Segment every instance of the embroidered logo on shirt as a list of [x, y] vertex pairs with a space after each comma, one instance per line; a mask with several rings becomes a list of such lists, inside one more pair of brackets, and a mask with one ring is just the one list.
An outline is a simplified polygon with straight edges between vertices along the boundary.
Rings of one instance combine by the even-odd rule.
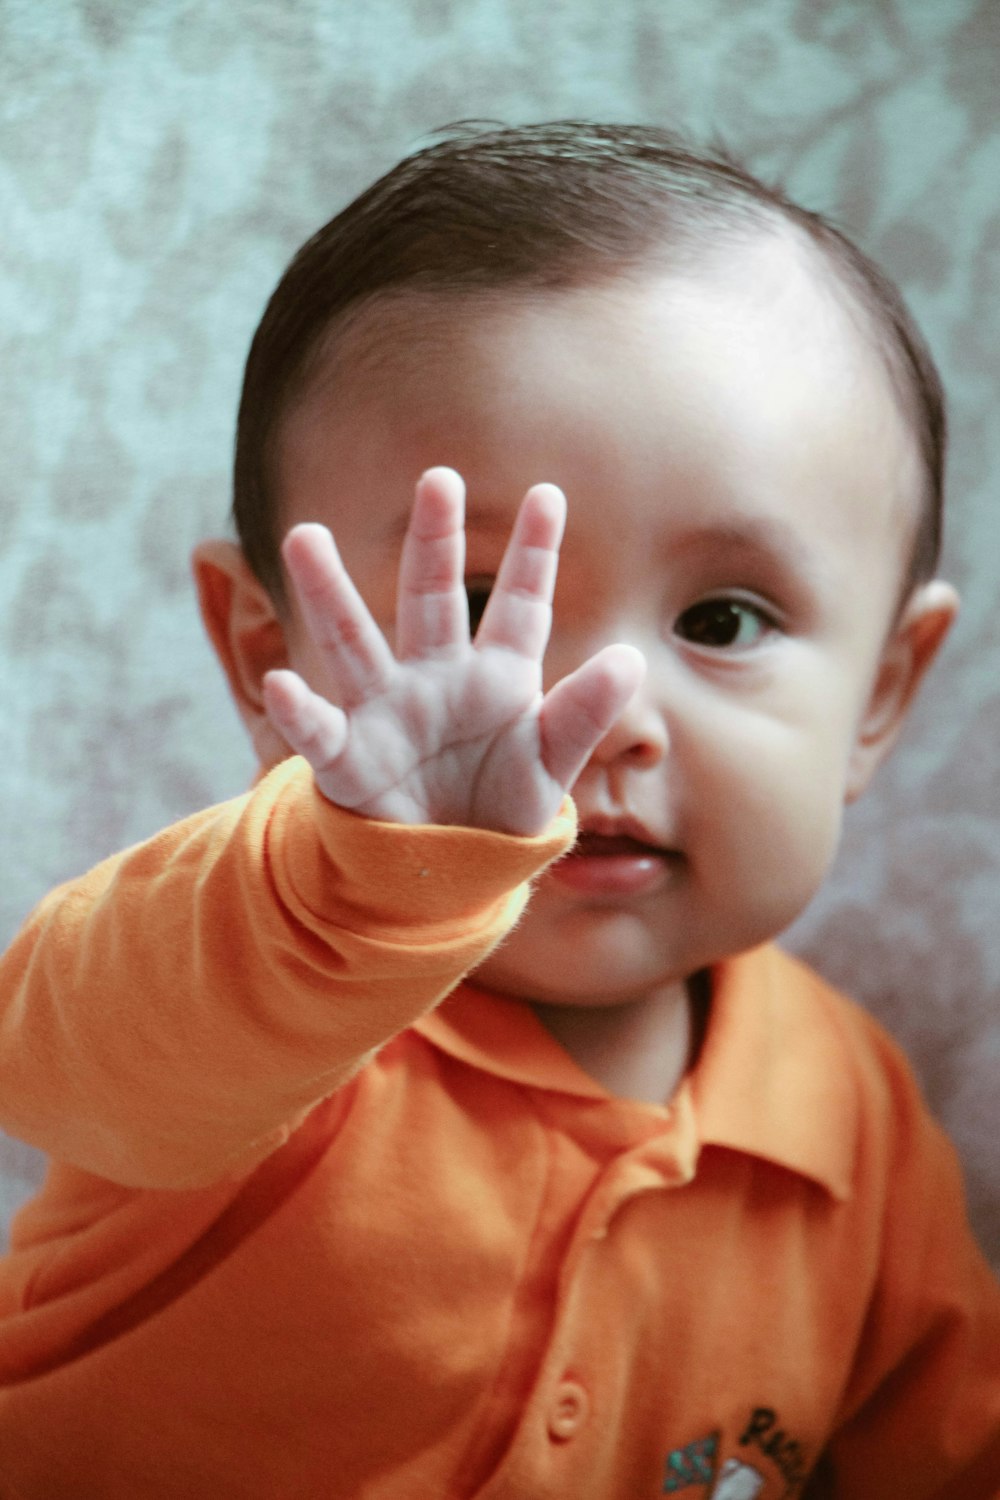
[[789, 1436], [781, 1426], [779, 1415], [773, 1408], [757, 1407], [752, 1412], [748, 1423], [740, 1438], [740, 1445], [756, 1447], [777, 1466], [786, 1483], [785, 1496], [791, 1496], [798, 1492], [808, 1476], [809, 1467], [803, 1445]]
[[725, 1462], [720, 1471], [718, 1481], [711, 1492], [710, 1500], [753, 1500], [763, 1488], [765, 1478], [757, 1470], [735, 1458], [731, 1458]]
[[[755, 1500], [765, 1486], [765, 1476], [760, 1470], [742, 1459], [730, 1457], [719, 1467], [721, 1430], [717, 1429], [703, 1437], [670, 1452], [667, 1457], [662, 1488], [663, 1494], [674, 1494], [691, 1487], [713, 1487], [704, 1491], [708, 1500]], [[782, 1497], [791, 1497], [798, 1493], [808, 1474], [809, 1468], [804, 1447], [781, 1427], [779, 1414], [771, 1407], [753, 1407], [738, 1440], [742, 1448], [756, 1449], [776, 1466], [786, 1484]]]
[[718, 1430], [668, 1454], [662, 1493], [671, 1494], [693, 1485], [704, 1485], [715, 1478], [715, 1465], [720, 1435]]
[[764, 1484], [764, 1478], [756, 1469], [733, 1458], [727, 1460], [716, 1474], [720, 1432], [716, 1431], [670, 1453], [667, 1457], [663, 1493], [672, 1494], [693, 1486], [704, 1486], [715, 1481], [710, 1494], [710, 1500], [754, 1500]]

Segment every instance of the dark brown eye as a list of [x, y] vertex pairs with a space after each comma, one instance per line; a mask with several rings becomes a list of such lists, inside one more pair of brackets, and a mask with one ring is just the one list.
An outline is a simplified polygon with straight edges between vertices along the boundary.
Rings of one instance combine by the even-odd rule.
[[691, 606], [678, 617], [674, 627], [675, 633], [690, 643], [716, 650], [748, 648], [758, 643], [772, 625], [762, 611], [747, 602], [730, 598], [715, 598], [701, 601]]
[[483, 616], [492, 588], [492, 580], [468, 579], [465, 584], [469, 612], [470, 634], [475, 635]]

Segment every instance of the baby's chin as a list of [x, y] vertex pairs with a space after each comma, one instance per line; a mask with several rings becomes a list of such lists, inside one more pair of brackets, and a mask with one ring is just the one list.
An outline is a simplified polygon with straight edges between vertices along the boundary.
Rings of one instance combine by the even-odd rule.
[[660, 945], [650, 941], [646, 930], [635, 931], [635, 921], [611, 920], [601, 924], [609, 930], [604, 934], [557, 937], [548, 932], [532, 932], [530, 914], [516, 932], [470, 976], [474, 983], [513, 1000], [559, 1006], [595, 1008], [630, 1004], [667, 985], [682, 984], [702, 965], [674, 964]]

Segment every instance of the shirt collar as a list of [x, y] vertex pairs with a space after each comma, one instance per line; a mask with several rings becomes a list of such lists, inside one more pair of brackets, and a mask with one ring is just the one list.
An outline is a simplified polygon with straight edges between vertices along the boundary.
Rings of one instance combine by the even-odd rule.
[[847, 1038], [842, 999], [804, 965], [770, 944], [728, 960], [714, 968], [710, 1016], [702, 1050], [691, 1078], [701, 1141], [750, 1153], [817, 1181], [839, 1200], [851, 1197], [859, 1123], [859, 1106], [853, 1050]]
[[[705, 1035], [697, 1062], [683, 1088], [690, 1090], [700, 1145], [721, 1147], [756, 1156], [816, 1181], [839, 1200], [850, 1197], [858, 1127], [858, 1110], [852, 1058], [835, 995], [811, 971], [770, 944], [723, 962], [712, 969], [712, 996]], [[534, 1088], [602, 1102], [645, 1121], [663, 1109], [616, 1099], [579, 1067], [528, 1007], [465, 984], [414, 1027], [440, 1049], [492, 1075]]]

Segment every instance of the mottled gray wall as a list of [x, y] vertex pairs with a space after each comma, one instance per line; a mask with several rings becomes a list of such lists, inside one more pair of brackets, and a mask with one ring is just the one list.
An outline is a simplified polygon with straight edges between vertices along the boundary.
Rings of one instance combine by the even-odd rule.
[[[965, 593], [965, 614], [897, 758], [854, 816], [830, 887], [791, 941], [879, 1013], [904, 1041], [965, 1159], [977, 1230], [999, 1263], [1000, 923], [997, 919], [1000, 558], [997, 527], [1000, 219], [1000, 2], [993, 0], [529, 0], [0, 0], [0, 704], [0, 941], [49, 885], [180, 814], [243, 789], [252, 766], [197, 623], [185, 560], [191, 542], [224, 526], [232, 425], [243, 354], [267, 293], [296, 244], [434, 125], [469, 114], [523, 120], [575, 114], [666, 122], [724, 134], [764, 172], [778, 172], [809, 205], [832, 211], [901, 282], [939, 357], [953, 401], [954, 435], [947, 570]], [[1, 1207], [21, 1199], [40, 1167], [33, 1152], [7, 1143]]]

